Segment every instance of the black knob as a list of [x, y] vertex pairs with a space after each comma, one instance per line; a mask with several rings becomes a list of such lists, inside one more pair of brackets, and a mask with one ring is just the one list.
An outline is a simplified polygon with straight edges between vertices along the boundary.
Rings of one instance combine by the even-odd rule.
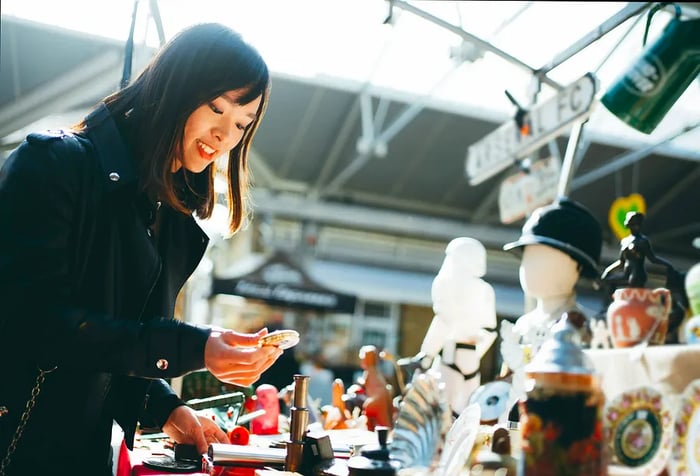
[[379, 444], [382, 448], [387, 446], [388, 435], [389, 431], [389, 427], [383, 426], [376, 426], [375, 430], [378, 436]]

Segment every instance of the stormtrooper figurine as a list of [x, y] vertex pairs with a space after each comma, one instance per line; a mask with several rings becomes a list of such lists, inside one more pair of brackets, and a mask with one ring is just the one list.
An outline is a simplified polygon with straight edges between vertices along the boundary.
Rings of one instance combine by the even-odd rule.
[[434, 317], [423, 341], [421, 351], [427, 356], [440, 358], [440, 372], [445, 385], [449, 403], [453, 412], [458, 415], [467, 406], [470, 395], [481, 384], [479, 371], [482, 357], [490, 348], [496, 337], [496, 326], [495, 295], [493, 288], [481, 278], [486, 272], [486, 250], [478, 240], [466, 237], [460, 237], [451, 241], [446, 247], [444, 261], [432, 284], [431, 293], [433, 305]]

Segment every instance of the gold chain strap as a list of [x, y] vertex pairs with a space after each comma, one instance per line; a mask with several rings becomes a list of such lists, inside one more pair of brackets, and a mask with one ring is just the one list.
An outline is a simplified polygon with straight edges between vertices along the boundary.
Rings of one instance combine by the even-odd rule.
[[18, 443], [28, 422], [31, 412], [36, 404], [38, 396], [41, 390], [41, 386], [46, 378], [46, 375], [56, 369], [55, 367], [49, 371], [40, 369], [34, 387], [32, 388], [31, 395], [26, 404], [25, 409], [20, 419], [18, 426], [8, 447], [7, 453], [0, 464], [0, 476], [4, 476], [6, 470], [10, 463], [11, 458], [15, 451]]

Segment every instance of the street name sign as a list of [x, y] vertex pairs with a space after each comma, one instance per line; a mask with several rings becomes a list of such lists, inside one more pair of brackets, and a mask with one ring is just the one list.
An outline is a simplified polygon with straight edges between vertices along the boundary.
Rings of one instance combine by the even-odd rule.
[[529, 172], [519, 172], [505, 179], [500, 186], [498, 199], [500, 219], [503, 224], [509, 224], [525, 217], [538, 208], [554, 201], [557, 195], [559, 178], [561, 170], [560, 161], [552, 156], [534, 163], [530, 168]]
[[504, 170], [518, 160], [527, 156], [560, 134], [576, 120], [580, 120], [590, 115], [598, 87], [597, 79], [592, 73], [588, 73], [559, 92], [553, 97], [539, 104], [535, 104], [526, 116], [530, 131], [528, 135], [522, 135], [515, 120], [510, 120], [477, 142], [468, 147], [466, 162], [466, 174], [470, 185], [477, 185]]

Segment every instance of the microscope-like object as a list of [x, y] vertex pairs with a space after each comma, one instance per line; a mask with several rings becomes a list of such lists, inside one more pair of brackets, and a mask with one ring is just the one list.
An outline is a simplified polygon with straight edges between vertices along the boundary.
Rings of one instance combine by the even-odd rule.
[[289, 440], [284, 443], [285, 448], [275, 447], [262, 447], [258, 448], [251, 446], [213, 443], [209, 447], [208, 454], [203, 458], [202, 471], [213, 475], [218, 467], [244, 467], [261, 468], [266, 467], [299, 473], [305, 475], [330, 474], [325, 471], [338, 464], [328, 435], [322, 432], [314, 433], [308, 431], [309, 417], [309, 410], [306, 405], [308, 394], [308, 382], [310, 377], [305, 375], [294, 375], [294, 387], [293, 404], [290, 410], [290, 423]]
[[295, 387], [293, 398], [293, 405], [290, 409], [290, 438], [287, 444], [287, 453], [285, 463], [285, 470], [292, 472], [298, 471], [302, 463], [302, 459], [304, 451], [305, 437], [309, 420], [309, 411], [306, 407], [306, 403], [308, 394], [308, 386], [309, 376], [301, 375], [294, 375], [294, 382]]

